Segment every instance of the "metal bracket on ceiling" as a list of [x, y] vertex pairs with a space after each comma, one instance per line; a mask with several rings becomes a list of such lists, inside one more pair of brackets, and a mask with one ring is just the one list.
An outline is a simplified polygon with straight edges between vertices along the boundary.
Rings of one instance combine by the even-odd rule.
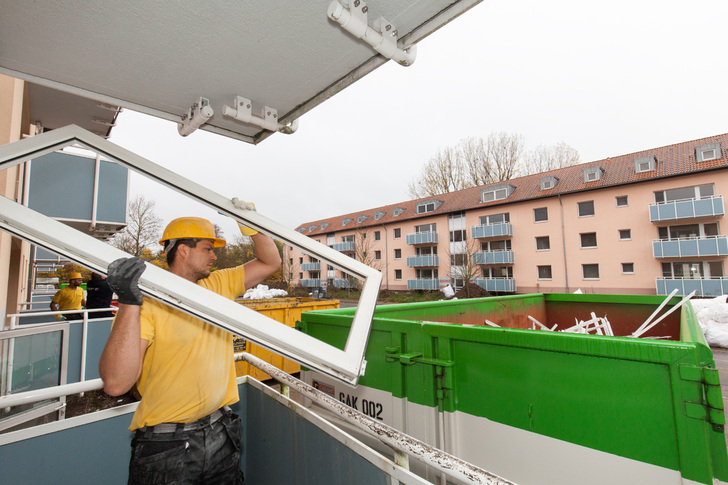
[[348, 9], [337, 0], [333, 0], [329, 6], [327, 12], [328, 17], [340, 24], [343, 29], [366, 42], [375, 50], [386, 58], [391, 59], [404, 66], [410, 66], [416, 58], [416, 45], [412, 45], [405, 49], [397, 47], [397, 31], [392, 23], [381, 17], [374, 22], [373, 28], [368, 25], [368, 5], [362, 0], [350, 0]]
[[181, 123], [178, 123], [178, 131], [180, 135], [187, 136], [192, 133], [209, 120], [213, 116], [214, 112], [207, 98], [200, 97], [181, 118]]
[[280, 124], [278, 118], [278, 114], [277, 110], [266, 106], [262, 109], [262, 116], [257, 116], [252, 113], [252, 101], [242, 96], [237, 95], [234, 100], [233, 107], [226, 105], [223, 106], [223, 115], [233, 118], [240, 122], [257, 126], [270, 131], [278, 131], [285, 134], [292, 134], [298, 129], [298, 119], [294, 120], [289, 124]]

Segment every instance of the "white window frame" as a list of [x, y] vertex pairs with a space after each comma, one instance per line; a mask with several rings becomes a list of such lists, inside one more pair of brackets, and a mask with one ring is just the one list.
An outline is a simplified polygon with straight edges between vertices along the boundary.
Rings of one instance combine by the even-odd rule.
[[[553, 273], [552, 266], [550, 265], [538, 265], [537, 268], [537, 279], [543, 281], [553, 280]], [[542, 277], [540, 273], [540, 268], [549, 268], [549, 272], [551, 273], [551, 276], [547, 277]]]
[[[631, 233], [631, 229], [619, 229], [618, 232], [618, 237], [620, 241], [625, 241], [632, 240]], [[629, 237], [625, 238], [622, 237], [622, 231], [629, 231]]]
[[[621, 263], [621, 270], [622, 274], [635, 274], [634, 265], [634, 263], [632, 262], [628, 262], [624, 263]], [[626, 271], [625, 269], [625, 265], [631, 265], [632, 267], [631, 271]]]
[[598, 274], [599, 272], [600, 274], [599, 264], [597, 263], [585, 263], [583, 264], [582, 265], [582, 279], [585, 280], [591, 280], [595, 281], [600, 279], [600, 276], [594, 277], [587, 277], [585, 276], [585, 272], [586, 266], [596, 266]]
[[[78, 144], [187, 196], [222, 214], [318, 258], [332, 263], [363, 282], [359, 303], [343, 350], [323, 342], [193, 283], [149, 263], [138, 282], [144, 294], [214, 325], [241, 336], [272, 351], [354, 386], [365, 369], [364, 355], [382, 277], [380, 272], [267, 218], [258, 212], [236, 209], [231, 200], [83, 129], [76, 126], [67, 126], [0, 147], [0, 170], [7, 168], [72, 145]], [[127, 253], [4, 197], [0, 197], [0, 229], [66, 257], [98, 273], [106, 274], [108, 265], [119, 258], [130, 257]]]
[[[624, 195], [625, 196], [616, 196], [615, 199], [615, 203], [616, 207], [620, 208], [623, 207], [628, 207], [629, 205], [629, 201], [628, 196]], [[626, 203], [624, 204], [620, 204], [620, 198], [622, 198], [626, 199]]]

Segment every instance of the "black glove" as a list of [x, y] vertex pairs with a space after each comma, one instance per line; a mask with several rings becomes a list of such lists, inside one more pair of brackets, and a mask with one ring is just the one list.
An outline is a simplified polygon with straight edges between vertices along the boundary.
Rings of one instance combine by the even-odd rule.
[[144, 261], [136, 256], [130, 258], [121, 258], [113, 262], [108, 266], [107, 275], [107, 281], [110, 287], [117, 295], [119, 303], [138, 306], [142, 305], [142, 294], [137, 282], [146, 268]]

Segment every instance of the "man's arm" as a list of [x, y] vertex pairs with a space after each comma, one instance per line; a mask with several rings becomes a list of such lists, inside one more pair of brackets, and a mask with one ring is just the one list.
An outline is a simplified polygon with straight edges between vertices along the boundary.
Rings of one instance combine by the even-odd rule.
[[122, 258], [111, 263], [108, 268], [108, 276], [107, 280], [111, 289], [118, 295], [119, 308], [110, 335], [99, 362], [99, 372], [104, 384], [104, 391], [108, 394], [114, 396], [124, 394], [135, 384], [141, 373], [142, 365], [148, 342], [141, 338], [141, 307], [143, 300], [141, 292], [138, 286], [138, 280], [145, 268], [145, 263], [139, 258]]
[[276, 245], [270, 237], [261, 233], [251, 236], [256, 252], [256, 259], [244, 264], [245, 272], [245, 288], [251, 288], [260, 283], [279, 268], [281, 264], [281, 259]]
[[111, 396], [117, 396], [125, 393], [131, 389], [141, 375], [142, 365], [148, 342], [140, 337], [140, 306], [135, 305], [119, 304], [119, 308], [109, 337], [99, 362], [99, 372], [104, 384], [104, 391]]
[[51, 301], [50, 305], [50, 309], [53, 311], [58, 311], [58, 303]]

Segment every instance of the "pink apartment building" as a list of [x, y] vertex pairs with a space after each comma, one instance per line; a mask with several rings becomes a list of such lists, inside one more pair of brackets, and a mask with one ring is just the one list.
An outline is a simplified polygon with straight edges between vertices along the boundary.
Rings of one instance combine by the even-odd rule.
[[[728, 195], [728, 162], [725, 151], [728, 134], [723, 134], [477, 187], [423, 199], [413, 200], [302, 224], [297, 231], [383, 271], [382, 290], [438, 290], [449, 283], [459, 289], [467, 279], [494, 293], [572, 292], [578, 289], [586, 293], [668, 294], [676, 287], [682, 295], [695, 290], [697, 296], [714, 296], [728, 293], [728, 280], [724, 273], [728, 250], [728, 237], [720, 231], [724, 216], [724, 195]], [[304, 287], [353, 286], [352, 280], [334, 268], [288, 246], [286, 256], [296, 283]]]

